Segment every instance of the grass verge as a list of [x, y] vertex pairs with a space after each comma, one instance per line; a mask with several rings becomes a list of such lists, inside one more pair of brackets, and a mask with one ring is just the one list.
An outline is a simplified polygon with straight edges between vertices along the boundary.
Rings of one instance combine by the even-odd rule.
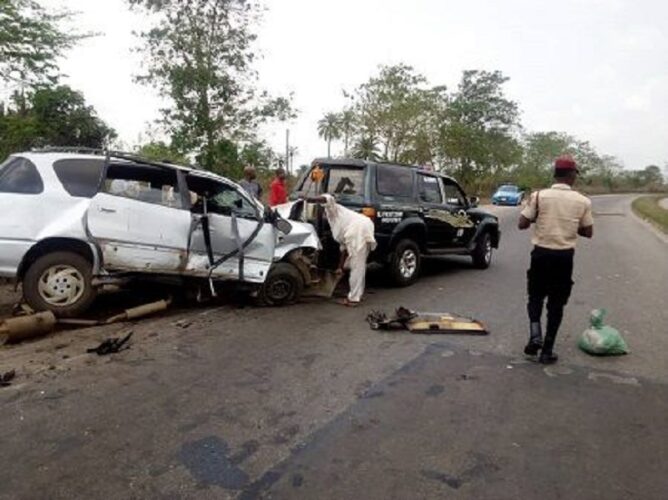
[[632, 204], [632, 208], [636, 214], [652, 223], [668, 235], [668, 211], [660, 206], [659, 201], [666, 196], [664, 195], [660, 195], [658, 196], [642, 196], [634, 200]]

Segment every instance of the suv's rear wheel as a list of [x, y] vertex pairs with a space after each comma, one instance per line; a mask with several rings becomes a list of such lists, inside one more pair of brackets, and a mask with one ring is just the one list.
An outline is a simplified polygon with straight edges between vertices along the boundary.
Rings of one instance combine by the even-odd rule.
[[414, 283], [418, 278], [420, 273], [421, 261], [420, 253], [418, 245], [413, 241], [409, 239], [404, 239], [399, 241], [391, 255], [389, 266], [390, 273], [395, 284], [399, 286], [408, 286]]
[[92, 266], [88, 260], [76, 253], [63, 251], [51, 253], [41, 257], [31, 264], [24, 276], [23, 283], [23, 292], [24, 298], [30, 307], [37, 311], [51, 310], [58, 317], [71, 317], [79, 315], [86, 311], [96, 297], [96, 292], [91, 283]]
[[269, 272], [265, 282], [260, 290], [258, 297], [258, 301], [261, 305], [272, 306], [280, 306], [290, 304], [296, 302], [301, 295], [304, 285], [304, 281], [302, 276], [298, 269], [293, 265], [285, 262], [280, 262], [273, 265]]
[[480, 269], [487, 269], [491, 264], [493, 250], [491, 236], [489, 232], [484, 232], [479, 238], [475, 248], [471, 254], [474, 266]]

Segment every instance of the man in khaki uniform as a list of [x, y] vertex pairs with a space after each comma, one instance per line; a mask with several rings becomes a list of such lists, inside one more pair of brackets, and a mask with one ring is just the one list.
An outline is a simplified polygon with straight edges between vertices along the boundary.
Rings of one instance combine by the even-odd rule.
[[[576, 163], [570, 156], [563, 156], [556, 159], [554, 172], [555, 184], [550, 188], [533, 193], [528, 204], [521, 213], [518, 224], [520, 230], [528, 229], [534, 222], [534, 233], [532, 240], [534, 248], [531, 254], [531, 265], [527, 273], [528, 281], [528, 312], [530, 323], [530, 339], [524, 350], [526, 355], [536, 355], [540, 351], [540, 362], [546, 364], [554, 363], [558, 359], [553, 349], [557, 333], [563, 317], [563, 310], [569, 299], [573, 283], [572, 278], [574, 251], [578, 236], [593, 238], [593, 222], [590, 199], [571, 189], [578, 175]], [[544, 342], [542, 335], [541, 319], [544, 301], [547, 297], [547, 326]]]

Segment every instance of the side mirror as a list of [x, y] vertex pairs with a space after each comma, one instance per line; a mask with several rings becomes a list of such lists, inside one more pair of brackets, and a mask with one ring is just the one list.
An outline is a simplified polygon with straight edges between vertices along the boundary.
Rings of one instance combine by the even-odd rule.
[[286, 220], [279, 217], [276, 221], [275, 225], [278, 230], [286, 235], [290, 234], [292, 230], [292, 226], [289, 221]]
[[480, 199], [480, 198], [476, 196], [473, 196], [469, 198], [469, 205], [473, 208], [478, 207]]

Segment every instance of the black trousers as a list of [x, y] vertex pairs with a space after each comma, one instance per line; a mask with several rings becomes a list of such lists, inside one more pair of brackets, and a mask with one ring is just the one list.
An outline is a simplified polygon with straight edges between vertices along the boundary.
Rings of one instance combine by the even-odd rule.
[[547, 325], [544, 346], [544, 351], [551, 352], [552, 347], [562, 320], [564, 307], [568, 302], [571, 292], [573, 283], [572, 278], [574, 255], [574, 250], [554, 250], [535, 246], [531, 254], [531, 265], [527, 273], [528, 283], [528, 313], [530, 322], [535, 323], [541, 321], [544, 302], [547, 298]]

